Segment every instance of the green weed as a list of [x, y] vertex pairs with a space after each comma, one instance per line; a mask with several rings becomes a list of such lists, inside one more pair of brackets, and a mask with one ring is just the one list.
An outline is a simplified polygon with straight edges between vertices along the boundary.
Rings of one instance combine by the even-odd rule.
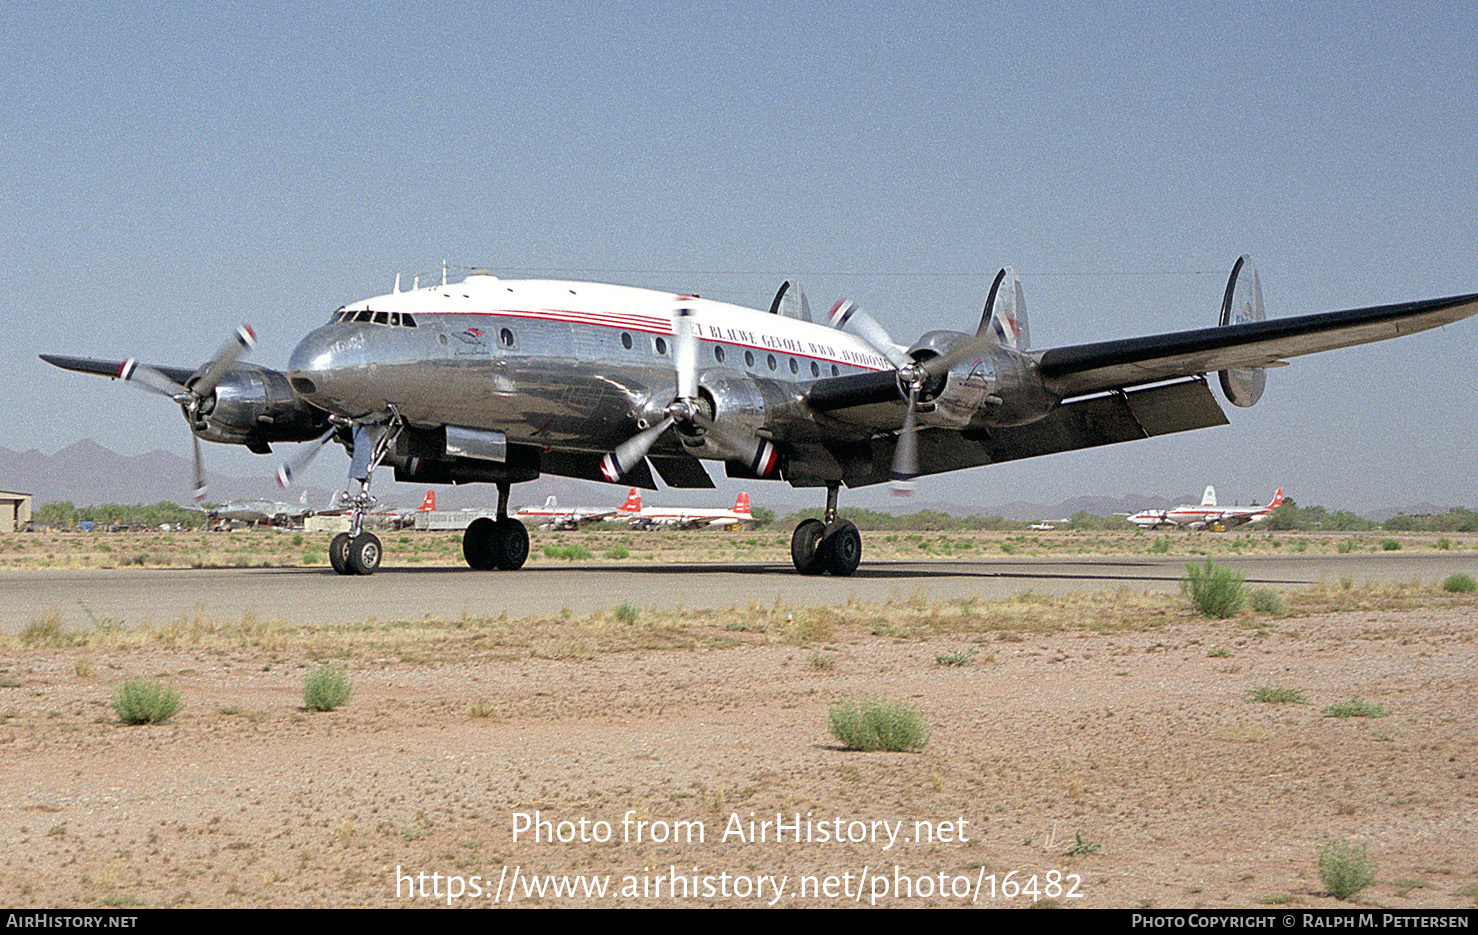
[[972, 664], [975, 653], [975, 648], [968, 651], [961, 650], [950, 653], [936, 654], [935, 659], [935, 665], [943, 667], [964, 667]]
[[1478, 590], [1478, 582], [1471, 576], [1465, 573], [1455, 573], [1444, 579], [1442, 586], [1445, 591], [1456, 593], [1472, 593]]
[[1281, 616], [1287, 613], [1287, 603], [1280, 593], [1270, 588], [1264, 587], [1255, 589], [1249, 595], [1249, 602], [1252, 610], [1257, 613], [1277, 616]]
[[929, 730], [918, 710], [905, 704], [877, 699], [837, 703], [829, 708], [829, 727], [831, 734], [847, 748], [866, 752], [881, 751], [901, 751], [921, 749], [928, 740]]
[[132, 725], [165, 722], [184, 706], [180, 694], [156, 681], [144, 678], [135, 678], [127, 681], [113, 695], [111, 702], [113, 708], [123, 723]]
[[330, 711], [347, 703], [352, 693], [352, 683], [346, 673], [329, 665], [322, 665], [307, 676], [304, 687], [304, 707], [313, 711]]
[[1194, 608], [1204, 616], [1222, 619], [1234, 616], [1240, 612], [1246, 599], [1243, 575], [1228, 568], [1215, 565], [1209, 556], [1203, 565], [1188, 562], [1186, 574], [1181, 581], [1182, 591], [1190, 596]]
[[1340, 900], [1347, 900], [1375, 881], [1376, 864], [1364, 846], [1341, 839], [1327, 843], [1320, 851], [1318, 857], [1319, 876], [1331, 895]]
[[1296, 704], [1307, 704], [1308, 702], [1298, 689], [1270, 686], [1261, 686], [1249, 690], [1248, 699], [1252, 701], [1261, 703]]
[[1386, 709], [1382, 706], [1367, 702], [1357, 696], [1352, 700], [1328, 706], [1322, 712], [1325, 717], [1345, 718], [1358, 717], [1378, 718], [1386, 715]]
[[1087, 837], [1082, 829], [1078, 829], [1075, 833], [1074, 844], [1065, 851], [1066, 856], [1079, 856], [1099, 853], [1103, 848], [1102, 843]]

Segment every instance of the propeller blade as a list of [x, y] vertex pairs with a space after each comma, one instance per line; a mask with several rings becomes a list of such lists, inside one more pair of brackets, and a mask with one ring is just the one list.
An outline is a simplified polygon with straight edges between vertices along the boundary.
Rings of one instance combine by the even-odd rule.
[[610, 482], [615, 483], [633, 466], [645, 457], [660, 435], [676, 422], [671, 415], [661, 422], [641, 432], [624, 442], [602, 459], [600, 466], [601, 474]]
[[193, 496], [196, 502], [201, 502], [205, 500], [208, 488], [205, 476], [199, 438], [192, 433], [193, 451], [193, 469], [194, 485]]
[[851, 300], [843, 299], [834, 304], [829, 317], [833, 327], [858, 337], [890, 362], [897, 370], [903, 370], [913, 364], [912, 360], [896, 346], [883, 326]]
[[256, 345], [256, 335], [249, 325], [243, 323], [221, 347], [206, 367], [200, 378], [191, 386], [191, 391], [199, 397], [209, 396], [228, 369], [248, 351]]
[[915, 487], [913, 480], [918, 474], [916, 406], [918, 397], [918, 384], [910, 384], [909, 397], [905, 418], [899, 434], [892, 466], [892, 488], [895, 495], [907, 496], [911, 495]]
[[693, 320], [694, 310], [688, 304], [681, 304], [675, 311], [673, 321], [673, 348], [674, 362], [677, 373], [677, 399], [693, 399], [697, 397], [697, 383], [698, 341]]
[[155, 368], [139, 363], [134, 358], [129, 358], [120, 366], [117, 376], [120, 379], [156, 393], [166, 396], [181, 402], [186, 401], [190, 395], [189, 391], [183, 386]]
[[304, 471], [334, 434], [336, 429], [331, 427], [325, 434], [308, 446], [306, 450], [301, 451], [292, 459], [279, 466], [276, 477], [280, 487], [287, 488], [292, 484], [294, 476]]

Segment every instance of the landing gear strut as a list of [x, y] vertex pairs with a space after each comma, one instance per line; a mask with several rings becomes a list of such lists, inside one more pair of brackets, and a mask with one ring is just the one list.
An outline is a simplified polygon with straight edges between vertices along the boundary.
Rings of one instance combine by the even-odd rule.
[[849, 576], [855, 572], [860, 562], [862, 550], [860, 533], [853, 522], [837, 519], [839, 483], [829, 483], [825, 520], [808, 519], [798, 525], [793, 534], [791, 548], [793, 563], [799, 573], [806, 575], [818, 575], [829, 572], [836, 576]]
[[463, 542], [464, 557], [470, 567], [476, 570], [518, 570], [526, 562], [530, 546], [528, 532], [523, 523], [507, 515], [510, 483], [498, 483], [497, 520], [482, 517], [473, 521], [464, 533]]
[[351, 526], [349, 532], [336, 535], [329, 545], [329, 559], [333, 570], [340, 575], [372, 575], [379, 568], [383, 554], [381, 542], [374, 534], [365, 532], [363, 527], [364, 515], [377, 501], [369, 493], [373, 471], [387, 455], [403, 427], [397, 413], [378, 436], [372, 439], [369, 430], [362, 425], [354, 428], [355, 447], [350, 472], [351, 479], [359, 482], [360, 490], [352, 495], [346, 491], [340, 495], [340, 502], [351, 507]]

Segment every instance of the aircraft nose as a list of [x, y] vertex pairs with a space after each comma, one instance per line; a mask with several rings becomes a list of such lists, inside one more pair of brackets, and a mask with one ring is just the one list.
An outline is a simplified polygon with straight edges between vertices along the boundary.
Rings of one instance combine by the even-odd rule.
[[326, 393], [331, 393], [337, 376], [365, 365], [363, 340], [356, 335], [346, 334], [340, 328], [320, 328], [306, 336], [294, 349], [289, 359], [288, 377], [293, 387], [299, 394], [310, 398]]

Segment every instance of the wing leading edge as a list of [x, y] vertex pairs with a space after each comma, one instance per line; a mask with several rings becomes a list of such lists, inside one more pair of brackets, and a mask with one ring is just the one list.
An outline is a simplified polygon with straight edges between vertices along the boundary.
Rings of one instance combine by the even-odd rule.
[[1037, 371], [1050, 391], [1065, 398], [1228, 369], [1274, 366], [1286, 358], [1373, 342], [1439, 327], [1478, 314], [1478, 293], [1451, 297], [1192, 330], [1144, 338], [1126, 339], [1063, 347], [1041, 352]]

